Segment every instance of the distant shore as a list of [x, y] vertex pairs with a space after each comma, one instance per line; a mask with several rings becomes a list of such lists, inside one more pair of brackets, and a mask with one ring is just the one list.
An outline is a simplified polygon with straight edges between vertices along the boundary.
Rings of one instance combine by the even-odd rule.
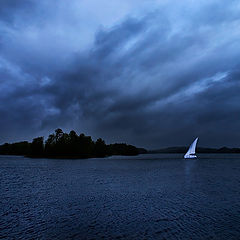
[[[215, 148], [197, 147], [196, 149], [196, 153], [240, 153], [240, 148], [229, 148], [227, 147]], [[150, 154], [159, 153], [186, 153], [188, 149], [188, 147], [180, 146], [182, 147], [171, 147], [160, 149], [154, 150], [150, 150], [146, 153], [152, 153]]]

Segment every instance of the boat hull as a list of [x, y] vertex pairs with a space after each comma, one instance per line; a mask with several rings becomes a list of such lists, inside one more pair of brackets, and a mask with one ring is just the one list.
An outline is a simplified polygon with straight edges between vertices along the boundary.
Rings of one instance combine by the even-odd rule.
[[198, 157], [195, 155], [185, 155], [184, 158], [187, 159], [193, 159]]

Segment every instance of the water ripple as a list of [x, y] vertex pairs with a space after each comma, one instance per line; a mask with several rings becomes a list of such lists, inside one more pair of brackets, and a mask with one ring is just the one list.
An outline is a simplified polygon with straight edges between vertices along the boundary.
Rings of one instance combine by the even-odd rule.
[[240, 156], [236, 155], [218, 157], [218, 155], [203, 155], [200, 160], [188, 161], [182, 160], [181, 156], [173, 155], [155, 155], [151, 156], [140, 156], [131, 158], [123, 157], [104, 159], [66, 160], [29, 159], [16, 157], [0, 156], [0, 205], [0, 239], [139, 239], [240, 239], [240, 179]]

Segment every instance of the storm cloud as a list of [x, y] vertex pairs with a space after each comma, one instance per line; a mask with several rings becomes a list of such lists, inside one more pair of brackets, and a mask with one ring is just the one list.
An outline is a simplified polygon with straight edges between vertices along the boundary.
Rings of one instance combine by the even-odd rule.
[[213, 147], [226, 146], [240, 147], [240, 67], [240, 5], [237, 1], [231, 0], [227, 3], [216, 1], [166, 1], [134, 1], [115, 1], [111, 4], [107, 1], [57, 1], [3, 0], [0, 4], [0, 131], [0, 142], [17, 141], [47, 134], [60, 126], [65, 132], [73, 129], [79, 132], [83, 132], [96, 138], [101, 136], [108, 142], [125, 142], [148, 148], [157, 148], [176, 145], [187, 145], [198, 135], [200, 139], [200, 145]]

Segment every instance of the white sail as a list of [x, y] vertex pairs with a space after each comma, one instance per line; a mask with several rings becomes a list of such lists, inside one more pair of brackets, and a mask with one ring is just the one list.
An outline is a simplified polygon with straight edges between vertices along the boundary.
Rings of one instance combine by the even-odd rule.
[[187, 152], [184, 156], [184, 158], [196, 158], [197, 156], [195, 154], [196, 147], [198, 139], [198, 136], [190, 146]]

